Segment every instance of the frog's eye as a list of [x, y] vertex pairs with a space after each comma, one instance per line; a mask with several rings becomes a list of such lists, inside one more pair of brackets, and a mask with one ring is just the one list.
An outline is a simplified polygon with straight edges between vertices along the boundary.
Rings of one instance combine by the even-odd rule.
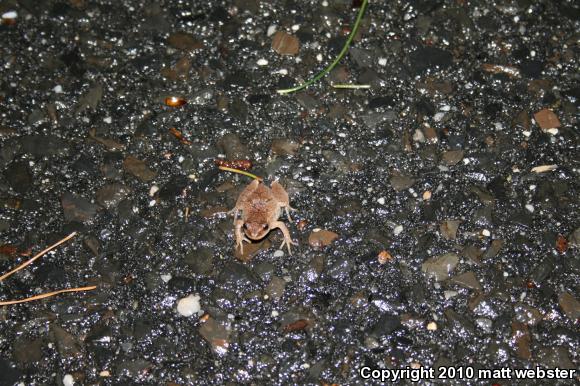
[[268, 229], [268, 224], [263, 224], [262, 228], [265, 230]]
[[244, 229], [248, 229], [247, 223], [244, 223], [243, 226]]

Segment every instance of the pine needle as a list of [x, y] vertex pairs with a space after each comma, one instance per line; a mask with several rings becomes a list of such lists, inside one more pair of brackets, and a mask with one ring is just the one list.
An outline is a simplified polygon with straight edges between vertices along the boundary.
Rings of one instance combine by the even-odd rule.
[[62, 293], [88, 291], [93, 290], [98, 287], [94, 285], [93, 286], [81, 287], [74, 288], [68, 289], [63, 289], [51, 292], [41, 294], [37, 295], [27, 298], [18, 300], [4, 301], [0, 301], [0, 306], [10, 305], [14, 304], [18, 304], [28, 302], [42, 299], [54, 296]]
[[363, 0], [362, 4], [353, 27], [341, 51], [332, 63], [320, 72], [315, 76], [306, 82], [298, 86], [292, 88], [286, 89], [280, 89], [276, 92], [282, 95], [298, 91], [308, 87], [319, 80], [325, 76], [337, 65], [347, 52], [352, 41], [357, 32], [366, 9], [368, 4], [368, 0]]
[[30, 259], [20, 265], [12, 270], [1, 276], [0, 277], [0, 282], [29, 265], [37, 259], [44, 255], [53, 249], [67, 241], [76, 235], [76, 231], [72, 233], [56, 243], [43, 250]]

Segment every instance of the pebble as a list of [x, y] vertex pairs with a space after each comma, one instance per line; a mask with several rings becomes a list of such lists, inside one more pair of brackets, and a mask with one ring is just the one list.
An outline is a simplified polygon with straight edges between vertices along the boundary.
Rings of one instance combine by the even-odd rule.
[[562, 292], [559, 296], [558, 300], [560, 306], [569, 319], [573, 321], [577, 321], [580, 317], [580, 302], [573, 296], [567, 292]]
[[270, 25], [267, 30], [267, 36], [269, 37], [275, 34], [277, 29], [277, 26], [275, 25]]
[[531, 213], [535, 212], [534, 211], [534, 206], [530, 204], [526, 204], [525, 206], [526, 210], [527, 210]]
[[377, 199], [377, 201], [380, 205], [384, 205], [385, 203], [385, 198], [383, 197], [381, 197]]
[[283, 31], [279, 31], [274, 34], [272, 41], [272, 49], [276, 52], [281, 55], [295, 55], [299, 52], [300, 44], [298, 38]]
[[422, 271], [429, 277], [433, 277], [437, 281], [441, 281], [445, 280], [450, 277], [450, 272], [455, 268], [459, 261], [459, 256], [454, 253], [447, 253], [445, 254], [428, 259], [422, 264]]
[[257, 61], [257, 65], [261, 66], [265, 66], [268, 65], [269, 61], [263, 58], [262, 58]]
[[127, 156], [123, 163], [123, 168], [129, 173], [136, 177], [143, 182], [148, 182], [156, 177], [157, 173], [152, 170], [147, 166], [145, 162], [136, 158], [132, 156]]
[[187, 317], [191, 316], [198, 313], [201, 309], [200, 300], [200, 295], [190, 295], [183, 298], [178, 301], [177, 306], [177, 312], [181, 315]]
[[441, 223], [439, 228], [440, 232], [443, 237], [444, 238], [448, 240], [455, 240], [457, 235], [457, 231], [460, 224], [461, 224], [461, 220], [446, 220]]
[[437, 323], [435, 322], [431, 322], [427, 324], [427, 330], [432, 331], [436, 331], [438, 328]]
[[2, 16], [3, 19], [16, 19], [18, 15], [19, 14], [15, 11], [10, 11], [3, 13]]
[[229, 337], [230, 333], [225, 327], [213, 319], [214, 318], [209, 317], [201, 326], [199, 330], [200, 335], [211, 345], [213, 351], [219, 355], [223, 355], [228, 351], [230, 342]]
[[340, 236], [336, 233], [331, 231], [325, 230], [319, 230], [315, 229], [310, 233], [308, 241], [310, 246], [314, 248], [320, 248], [326, 246], [330, 244]]
[[398, 225], [393, 229], [393, 233], [396, 237], [397, 236], [403, 231], [404, 227], [402, 225]]
[[63, 386], [73, 386], [75, 382], [73, 377], [71, 374], [67, 374], [63, 377], [62, 384], [63, 382]]
[[74, 221], [83, 222], [88, 220], [92, 218], [96, 215], [97, 211], [100, 207], [81, 197], [68, 192], [65, 192], [61, 197], [61, 205], [63, 209], [64, 217], [66, 221]]
[[534, 114], [534, 118], [540, 127], [541, 129], [545, 130], [555, 128], [560, 128], [561, 124], [556, 114], [552, 111], [548, 109], [542, 109]]

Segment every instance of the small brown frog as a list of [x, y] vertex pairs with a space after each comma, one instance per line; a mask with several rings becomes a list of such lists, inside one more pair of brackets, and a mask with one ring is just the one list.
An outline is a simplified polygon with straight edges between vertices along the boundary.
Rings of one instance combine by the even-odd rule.
[[[284, 189], [277, 181], [272, 182], [270, 189], [263, 183], [255, 179], [240, 193], [235, 208], [228, 213], [233, 213], [234, 217], [236, 244], [236, 249], [239, 245], [242, 255], [243, 253], [243, 241], [250, 242], [250, 240], [259, 240], [265, 237], [270, 230], [277, 228], [281, 230], [284, 236], [284, 240], [280, 247], [281, 249], [286, 244], [289, 254], [291, 254], [291, 244], [298, 245], [291, 238], [288, 229], [284, 223], [278, 219], [284, 209], [289, 221], [292, 221], [288, 210], [295, 210], [289, 206], [289, 200], [287, 192]], [[241, 219], [237, 218], [241, 211]]]

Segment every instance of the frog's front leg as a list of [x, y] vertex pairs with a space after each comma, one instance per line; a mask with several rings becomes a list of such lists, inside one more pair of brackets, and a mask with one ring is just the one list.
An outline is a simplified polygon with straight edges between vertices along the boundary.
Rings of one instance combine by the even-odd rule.
[[284, 236], [284, 240], [280, 247], [281, 250], [285, 244], [286, 245], [289, 253], [291, 256], [291, 245], [297, 245], [299, 244], [293, 241], [292, 240], [290, 234], [285, 224], [281, 221], [275, 221], [270, 224], [270, 229], [279, 228], [282, 232]]
[[236, 248], [239, 246], [241, 254], [243, 255], [243, 241], [250, 242], [243, 233], [242, 228], [245, 222], [241, 219], [239, 219], [234, 222], [235, 226]]

